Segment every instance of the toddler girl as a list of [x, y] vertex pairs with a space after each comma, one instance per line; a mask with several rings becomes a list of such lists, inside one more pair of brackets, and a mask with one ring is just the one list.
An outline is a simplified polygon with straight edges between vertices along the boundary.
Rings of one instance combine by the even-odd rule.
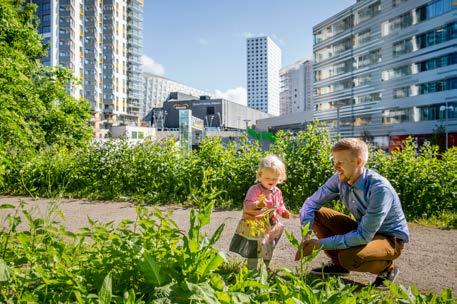
[[278, 217], [289, 218], [290, 213], [284, 206], [281, 190], [276, 185], [282, 183], [286, 178], [286, 172], [284, 163], [275, 155], [270, 155], [261, 159], [256, 176], [256, 184], [250, 187], [247, 193], [244, 201], [242, 218], [239, 222], [235, 233], [230, 244], [230, 251], [235, 252], [247, 259], [248, 269], [257, 270], [258, 260], [261, 258], [268, 268], [275, 247], [281, 236], [285, 226], [279, 221]]

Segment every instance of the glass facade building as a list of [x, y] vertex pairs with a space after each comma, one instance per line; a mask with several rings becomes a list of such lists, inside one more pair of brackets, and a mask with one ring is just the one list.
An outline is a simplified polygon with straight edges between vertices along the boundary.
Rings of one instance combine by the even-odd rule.
[[457, 60], [457, 5], [450, 0], [363, 0], [313, 27], [314, 41], [314, 78], [313, 93], [314, 117], [326, 123], [333, 135], [339, 134], [343, 137], [362, 136], [369, 134], [380, 146], [387, 146], [398, 137], [431, 135], [440, 127], [444, 127], [447, 145], [457, 145], [457, 71], [455, 67]]

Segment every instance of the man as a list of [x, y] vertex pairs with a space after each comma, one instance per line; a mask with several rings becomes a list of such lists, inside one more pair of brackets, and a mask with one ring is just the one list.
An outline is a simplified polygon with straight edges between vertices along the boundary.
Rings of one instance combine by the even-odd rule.
[[[398, 275], [399, 271], [398, 267], [394, 265], [394, 260], [399, 257], [405, 243], [409, 242], [409, 232], [405, 216], [397, 193], [386, 179], [377, 173], [365, 167], [368, 157], [368, 147], [361, 139], [348, 138], [339, 141], [332, 148], [332, 157], [335, 174], [310, 197], [306, 199], [300, 212], [300, 221], [302, 226], [309, 223], [317, 238], [302, 241], [302, 255], [298, 251], [294, 259], [298, 260], [303, 256], [309, 255], [314, 249], [322, 248], [331, 259], [330, 263], [320, 268], [313, 269], [312, 273], [328, 275], [336, 275], [347, 274], [351, 271], [368, 272], [378, 275], [373, 285], [377, 287], [382, 287], [385, 280], [394, 281]], [[355, 219], [333, 210], [321, 206], [337, 197], [338, 195]]]

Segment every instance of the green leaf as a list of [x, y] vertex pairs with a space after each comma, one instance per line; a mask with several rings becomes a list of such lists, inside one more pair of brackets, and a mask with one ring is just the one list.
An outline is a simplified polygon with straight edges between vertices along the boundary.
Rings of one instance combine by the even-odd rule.
[[225, 223], [222, 223], [217, 229], [212, 236], [208, 244], [208, 246], [211, 246], [216, 243], [219, 239], [222, 233], [225, 226]]
[[152, 284], [155, 286], [161, 286], [167, 283], [168, 278], [164, 273], [164, 269], [161, 268], [159, 264], [151, 254], [147, 252], [146, 254], [145, 252], [144, 258], [141, 263], [141, 269], [143, 272], [145, 276], [147, 282]]
[[192, 294], [189, 299], [190, 300], [201, 301], [204, 303], [213, 304], [218, 304], [219, 302], [215, 294], [215, 293], [214, 289], [210, 286], [208, 282], [202, 282], [204, 283], [195, 284], [190, 282], [186, 282], [187, 287]]
[[245, 303], [247, 304], [251, 303], [251, 298], [247, 295], [243, 293], [238, 292], [234, 292], [231, 297], [233, 302], [234, 303], [241, 304]]
[[225, 303], [229, 304], [230, 303], [234, 303], [230, 300], [232, 300], [229, 294], [225, 292], [217, 291], [215, 293], [217, 298], [221, 303], [225, 304]]
[[268, 283], [268, 274], [266, 265], [264, 263], [260, 263], [260, 273], [259, 271], [260, 277], [260, 282], [265, 285], [269, 284]]
[[15, 207], [14, 205], [8, 204], [1, 204], [0, 207], [0, 209], [14, 209]]
[[0, 258], [0, 282], [4, 282], [9, 281], [10, 277], [10, 272], [8, 267], [4, 260]]
[[297, 249], [299, 249], [300, 245], [300, 243], [296, 238], [293, 233], [292, 233], [287, 230], [285, 230], [286, 236], [290, 243]]
[[112, 293], [112, 280], [111, 275], [112, 274], [108, 273], [104, 280], [101, 288], [98, 295], [99, 301], [100, 304], [107, 304], [111, 303]]
[[213, 255], [210, 257], [208, 257], [201, 262], [197, 268], [197, 273], [203, 275], [208, 275], [213, 271], [215, 270], [226, 261], [226, 259], [225, 255], [221, 252], [217, 252], [217, 253]]
[[216, 289], [220, 291], [222, 291], [226, 289], [226, 285], [223, 279], [220, 274], [216, 273], [212, 275], [210, 281], [212, 286]]

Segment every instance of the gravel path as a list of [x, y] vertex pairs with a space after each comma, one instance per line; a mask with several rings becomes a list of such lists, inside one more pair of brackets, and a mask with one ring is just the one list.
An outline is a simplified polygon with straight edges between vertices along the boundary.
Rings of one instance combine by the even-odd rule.
[[[457, 292], [457, 260], [455, 256], [457, 249], [457, 230], [444, 230], [426, 227], [410, 223], [411, 241], [406, 246], [396, 264], [401, 268], [398, 283], [407, 286], [414, 284], [422, 291], [440, 292], [444, 288], [451, 288], [455, 296]], [[87, 217], [104, 222], [135, 218], [135, 207], [131, 203], [78, 200], [65, 199], [59, 202], [60, 208], [65, 215], [66, 225], [70, 230], [76, 230], [87, 225]], [[222, 251], [227, 252], [230, 241], [241, 213], [240, 211], [214, 211], [212, 217], [211, 224], [205, 228], [206, 233], [211, 233], [222, 223], [226, 224], [224, 231], [216, 246]], [[272, 268], [288, 267], [292, 269], [297, 265], [293, 260], [294, 250], [284, 235], [275, 251], [272, 262]], [[21, 198], [32, 208], [35, 215], [45, 215], [50, 200], [0, 196], [0, 204], [4, 203], [17, 204]], [[174, 206], [160, 207], [160, 209], [173, 209], [173, 218], [183, 229], [187, 229], [189, 222], [189, 209]], [[347, 278], [366, 285], [374, 279], [374, 275], [368, 274], [353, 273]], [[299, 236], [298, 218], [295, 216], [290, 219], [283, 221], [287, 229]], [[312, 263], [310, 267], [318, 266], [327, 261], [325, 254], [321, 253]], [[6, 215], [7, 210], [0, 210], [0, 218]], [[227, 253], [231, 257], [238, 258], [235, 254]]]

